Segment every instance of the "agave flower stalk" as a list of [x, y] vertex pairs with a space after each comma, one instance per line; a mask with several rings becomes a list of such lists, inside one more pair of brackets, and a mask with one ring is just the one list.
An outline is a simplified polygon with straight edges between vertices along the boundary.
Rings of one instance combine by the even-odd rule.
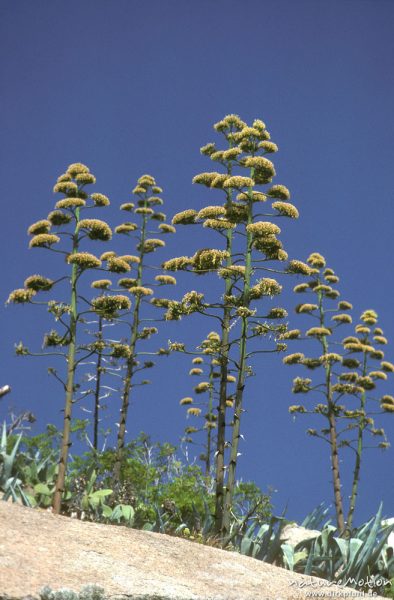
[[[357, 440], [354, 449], [355, 457], [350, 499], [346, 522], [347, 530], [352, 531], [354, 516], [358, 494], [362, 457], [365, 443], [364, 438], [367, 430], [373, 435], [383, 436], [383, 441], [377, 446], [384, 450], [389, 446], [383, 429], [375, 429], [373, 421], [369, 415], [367, 401], [373, 399], [366, 394], [375, 389], [378, 382], [385, 381], [389, 373], [394, 372], [394, 364], [384, 360], [384, 352], [375, 346], [385, 346], [388, 342], [381, 329], [378, 325], [378, 314], [370, 309], [363, 312], [360, 319], [362, 323], [356, 324], [354, 339], [344, 341], [344, 348], [348, 350], [351, 356], [354, 352], [362, 352], [362, 359], [357, 367], [360, 375], [357, 381], [362, 390], [359, 394], [359, 408], [355, 415], [356, 422]], [[394, 413], [394, 398], [385, 394], [380, 400], [380, 407], [385, 412]], [[372, 361], [381, 361], [378, 369]]]
[[[225, 537], [228, 532], [232, 498], [234, 492], [240, 430], [240, 419], [243, 408], [243, 399], [246, 377], [249, 372], [248, 359], [256, 353], [247, 347], [253, 338], [278, 333], [285, 325], [263, 324], [261, 318], [282, 319], [286, 317], [286, 310], [279, 308], [264, 315], [257, 315], [257, 309], [249, 309], [251, 302], [266, 296], [274, 296], [280, 293], [281, 287], [276, 280], [265, 278], [252, 283], [252, 277], [260, 270], [283, 273], [309, 273], [310, 268], [299, 261], [290, 261], [286, 269], [279, 269], [266, 266], [266, 261], [286, 261], [288, 257], [277, 237], [281, 229], [269, 221], [258, 221], [259, 213], [254, 212], [254, 207], [273, 198], [272, 207], [273, 211], [263, 216], [298, 218], [298, 210], [289, 202], [290, 194], [285, 186], [275, 185], [268, 188], [264, 193], [255, 189], [256, 185], [269, 185], [275, 173], [273, 163], [263, 155], [277, 151], [277, 145], [269, 141], [270, 136], [261, 120], [255, 120], [251, 128], [235, 115], [229, 115], [213, 127], [232, 143], [227, 150], [217, 150], [214, 144], [207, 144], [201, 151], [227, 168], [225, 173], [210, 172], [197, 175], [193, 181], [225, 192], [226, 198], [224, 205], [207, 206], [199, 211], [189, 209], [174, 216], [173, 223], [185, 225], [201, 223], [206, 229], [211, 229], [226, 239], [226, 249], [203, 248], [190, 257], [186, 256], [171, 259], [162, 265], [169, 270], [191, 271], [198, 274], [217, 273], [225, 283], [223, 302], [206, 302], [202, 293], [190, 292], [178, 303], [171, 302], [166, 318], [178, 318], [196, 312], [205, 316], [219, 318], [221, 325], [220, 333], [222, 344], [219, 359], [221, 366], [221, 384], [219, 392], [218, 429], [216, 456], [216, 500], [215, 515], [216, 531]], [[235, 415], [231, 423], [226, 423], [228, 368], [229, 363], [237, 370], [237, 386]], [[232, 442], [225, 439], [228, 425], [232, 426]], [[225, 447], [231, 447], [230, 463], [226, 464]], [[283, 343], [275, 344], [274, 351], [283, 350]], [[229, 247], [227, 233], [228, 229], [232, 231], [231, 242]], [[263, 258], [256, 259], [255, 253], [263, 253]], [[247, 176], [237, 174], [247, 168]], [[228, 470], [229, 476], [226, 484], [224, 473]], [[227, 194], [231, 189], [231, 204]]]
[[96, 377], [94, 393], [94, 411], [93, 420], [94, 424], [93, 431], [93, 447], [96, 452], [98, 451], [98, 430], [100, 418], [99, 419], [100, 409], [100, 400], [101, 384], [103, 368], [102, 364], [103, 362], [103, 353], [102, 349], [103, 337], [103, 318], [100, 314], [98, 321], [97, 341], [99, 342], [97, 353], [96, 373]]
[[[220, 335], [215, 331], [211, 331], [198, 348], [203, 354], [195, 356], [192, 360], [192, 367], [188, 373], [193, 377], [203, 378], [206, 372], [206, 380], [199, 383], [194, 387], [194, 392], [198, 398], [208, 396], [207, 401], [200, 401], [196, 403], [194, 399], [188, 396], [181, 399], [180, 406], [187, 406], [187, 417], [193, 417], [194, 418], [203, 416], [204, 422], [202, 427], [188, 426], [184, 429], [187, 437], [183, 440], [190, 443], [195, 443], [192, 436], [203, 431], [206, 433], [206, 439], [203, 443], [204, 451], [200, 456], [205, 466], [205, 475], [210, 477], [211, 473], [212, 461], [214, 450], [214, 445], [216, 441], [214, 433], [217, 428], [217, 414], [220, 385], [221, 373], [219, 358], [221, 350], [221, 342]], [[231, 397], [227, 397], [226, 408], [233, 406], [233, 401]], [[228, 373], [227, 378], [227, 386], [236, 379]], [[204, 407], [206, 411], [203, 415], [200, 406]], [[209, 358], [209, 364], [207, 365], [204, 359]]]
[[[108, 198], [102, 194], [95, 193], [88, 195], [84, 186], [95, 183], [95, 178], [86, 166], [79, 163], [71, 164], [66, 173], [60, 176], [54, 188], [54, 193], [61, 193], [65, 196], [56, 202], [55, 209], [49, 213], [48, 217], [31, 225], [28, 232], [31, 236], [29, 247], [47, 249], [64, 255], [71, 271], [69, 276], [60, 277], [55, 281], [40, 275], [33, 275], [27, 278], [23, 288], [14, 291], [10, 294], [8, 302], [19, 303], [44, 304], [64, 329], [63, 335], [53, 330], [44, 337], [45, 348], [67, 347], [67, 353], [59, 351], [32, 353], [21, 343], [16, 348], [18, 355], [52, 355], [65, 357], [67, 365], [65, 380], [60, 377], [55, 369], [48, 369], [62, 384], [65, 394], [63, 425], [59, 465], [53, 501], [53, 509], [55, 513], [60, 513], [62, 496], [64, 489], [69, 449], [71, 445], [71, 422], [75, 391], [76, 368], [81, 360], [76, 356], [84, 349], [77, 344], [78, 326], [81, 320], [81, 313], [79, 309], [79, 282], [81, 275], [90, 269], [98, 269], [101, 265], [101, 261], [91, 253], [80, 251], [82, 240], [87, 237], [93, 240], [109, 241], [113, 234], [106, 222], [96, 219], [81, 219], [81, 211], [86, 208], [107, 206], [109, 202]], [[37, 293], [51, 290], [55, 285], [66, 279], [70, 281], [70, 302], [66, 304], [56, 301], [38, 302], [34, 300]], [[71, 249], [61, 250], [53, 247], [63, 240], [71, 239]], [[61, 228], [57, 234], [52, 232], [53, 228]]]
[[[122, 399], [117, 440], [116, 455], [113, 473], [113, 486], [119, 485], [121, 478], [121, 471], [131, 393], [135, 374], [138, 370], [138, 357], [141, 353], [136, 350], [140, 339], [147, 339], [158, 330], [154, 327], [142, 328], [141, 310], [144, 299], [153, 295], [153, 288], [145, 286], [146, 272], [149, 267], [146, 263], [146, 256], [165, 246], [165, 242], [161, 238], [152, 238], [148, 237], [150, 233], [149, 227], [154, 221], [159, 222], [158, 228], [159, 234], [175, 233], [175, 228], [165, 222], [166, 217], [162, 212], [156, 211], [153, 207], [162, 205], [163, 201], [160, 195], [163, 190], [156, 183], [155, 179], [149, 175], [142, 175], [132, 193], [137, 197], [137, 206], [132, 203], [121, 204], [121, 209], [138, 216], [141, 220], [140, 226], [130, 222], [123, 223], [115, 228], [116, 233], [128, 236], [136, 235], [137, 243], [136, 255], [125, 255], [122, 260], [127, 263], [124, 272], [131, 270], [131, 265], [136, 265], [136, 278], [122, 278], [118, 283], [131, 294], [134, 300], [131, 316], [130, 333], [122, 392]], [[173, 285], [177, 282], [174, 277], [165, 275], [156, 275], [155, 280], [155, 285]], [[109, 263], [113, 262], [114, 270], [118, 269], [115, 257], [109, 257]], [[153, 367], [153, 362], [149, 361], [143, 364], [147, 368]], [[119, 263], [119, 272], [122, 272], [122, 265]], [[159, 354], [166, 353], [162, 349]]]
[[[345, 337], [341, 343], [337, 340], [339, 328], [352, 324], [352, 318], [349, 312], [353, 307], [349, 302], [340, 300], [335, 308], [327, 308], [327, 301], [337, 300], [340, 294], [335, 285], [340, 281], [333, 270], [326, 267], [325, 259], [319, 253], [312, 253], [307, 261], [314, 270], [308, 282], [297, 285], [293, 290], [297, 293], [310, 293], [315, 297], [310, 301], [299, 304], [296, 308], [296, 313], [316, 319], [319, 324], [306, 330], [305, 340], [313, 340], [320, 345], [322, 354], [318, 357], [308, 357], [299, 352], [285, 356], [283, 362], [288, 365], [301, 365], [312, 371], [322, 369], [324, 373], [323, 379], [313, 384], [312, 378], [295, 378], [293, 384], [293, 392], [307, 394], [314, 391], [324, 395], [325, 403], [320, 402], [312, 409], [308, 409], [303, 405], [294, 405], [289, 408], [290, 414], [321, 414], [327, 422], [327, 426], [318, 431], [314, 429], [306, 430], [310, 436], [322, 439], [329, 442], [334, 499], [338, 529], [341, 535], [347, 535], [352, 519], [345, 519], [343, 485], [340, 474], [340, 449], [346, 447], [353, 448], [356, 453], [356, 463], [353, 482], [354, 500], [350, 501], [350, 518], [353, 514], [358, 481], [364, 430], [368, 428], [372, 435], [384, 435], [384, 431], [375, 429], [373, 419], [366, 414], [366, 390], [375, 387], [374, 379], [387, 379], [386, 373], [375, 371], [373, 377], [368, 376], [366, 358], [369, 351], [376, 359], [383, 355], [364, 340], [351, 336]], [[292, 330], [283, 334], [282, 338], [288, 340], [301, 339], [301, 330]], [[359, 400], [360, 408], [356, 410], [342, 404], [344, 397]], [[348, 356], [352, 352], [364, 352], [363, 363]], [[354, 441], [350, 437], [356, 428], [358, 432], [358, 438], [354, 449]], [[344, 422], [345, 426], [342, 430], [339, 425]], [[341, 372], [342, 367], [351, 371]]]
[[[241, 313], [241, 331], [239, 347], [239, 354], [237, 384], [235, 398], [231, 447], [228, 471], [228, 477], [224, 502], [224, 508], [221, 528], [224, 535], [228, 534], [230, 527], [230, 520], [233, 494], [235, 489], [236, 479], [236, 470], [238, 458], [241, 419], [243, 408], [243, 401], [247, 363], [247, 350], [249, 308], [250, 304], [250, 288], [252, 272], [252, 260], [253, 238], [252, 234], [248, 228], [253, 222], [253, 188], [250, 186], [247, 193], [248, 197], [247, 204], [246, 250], [245, 255], [245, 272], [243, 290], [243, 306], [246, 310]], [[254, 169], [252, 168], [250, 174], [252, 181], [254, 174]]]

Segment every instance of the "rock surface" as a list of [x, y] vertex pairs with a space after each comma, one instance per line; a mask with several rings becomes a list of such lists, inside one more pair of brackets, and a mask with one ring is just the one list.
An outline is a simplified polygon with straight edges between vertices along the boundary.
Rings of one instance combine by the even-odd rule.
[[254, 559], [169, 536], [120, 527], [83, 522], [65, 517], [55, 516], [45, 511], [0, 501], [0, 599], [38, 598], [38, 591], [47, 584], [54, 590], [65, 587], [78, 591], [85, 585], [94, 583], [101, 586], [109, 596], [126, 596], [130, 600], [294, 600], [310, 597], [313, 592], [320, 598], [349, 598], [358, 593], [353, 590], [328, 585], [323, 580], [299, 575]]

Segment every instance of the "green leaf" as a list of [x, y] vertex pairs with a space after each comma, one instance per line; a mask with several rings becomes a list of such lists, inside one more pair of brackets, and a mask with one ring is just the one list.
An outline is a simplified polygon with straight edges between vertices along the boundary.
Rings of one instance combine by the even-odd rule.
[[89, 498], [92, 499], [100, 499], [110, 495], [114, 492], [113, 491], [112, 489], [101, 489], [103, 490], [98, 490], [90, 494]]
[[294, 547], [288, 544], [285, 543], [281, 545], [282, 552], [283, 550], [283, 555], [285, 566], [287, 565], [287, 567], [290, 571], [294, 571], [295, 559]]
[[53, 494], [52, 493], [48, 486], [46, 484], [42, 483], [38, 483], [34, 486], [34, 490], [36, 494], [49, 495]]
[[107, 505], [106, 504], [102, 504], [102, 513], [105, 518], [111, 518], [113, 512], [111, 508]]

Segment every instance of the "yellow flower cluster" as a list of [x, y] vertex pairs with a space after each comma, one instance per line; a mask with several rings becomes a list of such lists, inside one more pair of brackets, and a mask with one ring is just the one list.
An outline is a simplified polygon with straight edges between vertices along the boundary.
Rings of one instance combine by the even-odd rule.
[[321, 268], [325, 267], [326, 262], [324, 257], [320, 254], [315, 252], [308, 257], [307, 262], [309, 264], [316, 268]]
[[138, 229], [138, 225], [134, 223], [130, 222], [125, 222], [115, 227], [115, 233], [120, 234], [127, 234], [134, 231]]
[[325, 327], [313, 327], [306, 331], [306, 335], [310, 337], [319, 337], [328, 336], [332, 334], [331, 330]]
[[293, 414], [294, 413], [305, 413], [307, 412], [306, 408], [302, 405], [293, 405], [289, 407], [289, 413]]
[[215, 269], [219, 267], [223, 261], [229, 257], [229, 253], [227, 251], [212, 249], [202, 249], [204, 250], [197, 251], [192, 258], [192, 262], [193, 266], [196, 271], [209, 271]]
[[384, 371], [389, 372], [394, 372], [394, 364], [388, 361], [382, 361], [381, 363], [381, 367]]
[[67, 262], [70, 264], [76, 264], [80, 269], [99, 268], [101, 265], [101, 261], [97, 257], [90, 253], [86, 252], [79, 252], [71, 254], [67, 257]]
[[224, 185], [227, 180], [230, 179], [230, 175], [226, 174], [221, 174], [217, 173], [216, 176], [212, 181], [210, 185], [211, 188], [222, 189], [224, 189]]
[[232, 203], [231, 206], [226, 209], [226, 218], [230, 221], [234, 223], [239, 223], [247, 221], [249, 212], [248, 207], [243, 205], [239, 204]]
[[332, 391], [336, 393], [343, 394], [347, 394], [352, 395], [356, 394], [361, 393], [365, 390], [360, 386], [355, 385], [338, 383], [339, 384], [334, 384], [332, 387]]
[[149, 238], [151, 239], [146, 239], [143, 244], [142, 249], [145, 253], [149, 253], [154, 251], [156, 248], [163, 247], [165, 246], [165, 242], [163, 240], [154, 238]]
[[95, 205], [95, 206], [99, 207], [108, 206], [110, 203], [108, 197], [103, 194], [99, 193], [94, 193], [90, 196], [93, 201]]
[[42, 233], [43, 234], [34, 235], [30, 241], [29, 248], [40, 247], [48, 247], [56, 243], [60, 242], [60, 237], [56, 235], [52, 234]]
[[195, 183], [205, 185], [208, 187], [210, 187], [212, 183], [219, 174], [218, 172], [204, 172], [199, 174], [198, 174], [192, 179], [192, 183]]
[[196, 210], [192, 209], [188, 209], [174, 215], [172, 219], [172, 223], [173, 225], [180, 224], [191, 224], [195, 222], [195, 218], [196, 218], [198, 214]]
[[198, 394], [203, 393], [210, 389], [211, 388], [211, 384], [208, 382], [200, 382], [194, 389], [194, 391]]
[[118, 359], [121, 358], [128, 359], [130, 358], [132, 353], [130, 347], [125, 344], [115, 343], [111, 343], [111, 345], [110, 345], [112, 349], [111, 356]]
[[232, 222], [224, 219], [206, 219], [204, 223], [203, 222], [203, 227], [209, 228], [217, 230], [223, 230], [234, 229], [236, 225]]
[[175, 233], [176, 231], [175, 227], [172, 227], [174, 226], [167, 224], [163, 223], [159, 225], [158, 229], [163, 233]]
[[304, 313], [309, 313], [313, 311], [318, 309], [318, 305], [309, 303], [304, 303], [306, 304], [301, 304], [296, 307], [295, 312], [299, 314]]
[[102, 279], [100, 280], [96, 280], [91, 283], [91, 287], [95, 289], [108, 289], [112, 284], [111, 280], [107, 279]]
[[279, 338], [280, 340], [285, 339], [296, 339], [300, 337], [301, 333], [301, 331], [297, 329], [293, 330], [289, 330], [279, 335]]
[[202, 357], [195, 357], [192, 361], [193, 364], [202, 364], [204, 362]]
[[137, 280], [134, 278], [121, 278], [120, 280], [119, 278], [118, 284], [119, 286], [127, 289], [133, 287], [137, 285]]
[[41, 291], [49, 291], [53, 287], [54, 281], [43, 276], [39, 275], [32, 275], [27, 278], [24, 283], [25, 288], [33, 290], [36, 292]]
[[259, 221], [254, 223], [247, 225], [246, 229], [249, 234], [250, 232], [253, 236], [260, 237], [280, 234], [281, 230], [276, 224], [269, 222]]
[[77, 229], [79, 230], [83, 229], [89, 232], [88, 237], [93, 240], [109, 241], [112, 237], [112, 232], [110, 228], [107, 223], [101, 220], [97, 219], [83, 219], [78, 222]]
[[293, 387], [292, 389], [293, 393], [306, 393], [310, 390], [310, 386], [312, 382], [311, 379], [307, 378], [302, 378], [298, 377], [293, 380]]
[[353, 307], [354, 306], [350, 303], [346, 301], [340, 301], [338, 304], [338, 310], [351, 310]]
[[342, 324], [351, 324], [352, 322], [352, 318], [350, 315], [346, 314], [337, 314], [339, 315], [334, 315], [332, 318], [332, 320]]
[[250, 298], [257, 299], [263, 296], [272, 296], [281, 294], [282, 286], [274, 279], [268, 278], [264, 278], [258, 281], [256, 285], [251, 288], [249, 292]]
[[186, 256], [180, 256], [182, 257], [177, 257], [166, 261], [162, 264], [162, 268], [166, 270], [175, 271], [184, 269], [188, 267], [189, 266], [193, 265], [193, 259]]
[[362, 313], [361, 318], [361, 319], [365, 324], [370, 325], [375, 325], [377, 321], [378, 316], [376, 312], [373, 310], [367, 310]]
[[73, 182], [63, 181], [55, 184], [53, 191], [55, 193], [63, 193], [68, 194], [75, 193], [78, 191], [78, 187], [76, 183]]
[[287, 187], [283, 185], [277, 184], [278, 185], [274, 185], [265, 193], [268, 195], [273, 198], [276, 198], [280, 200], [289, 200], [290, 198], [290, 192]]
[[271, 309], [270, 308], [269, 314], [268, 312], [267, 318], [274, 319], [281, 319], [285, 318], [289, 315], [288, 314], [287, 310], [281, 307], [275, 307]]
[[142, 286], [135, 286], [129, 289], [129, 293], [140, 296], [148, 296], [153, 295], [154, 291], [150, 288]]
[[48, 233], [51, 227], [51, 222], [48, 220], [41, 220], [37, 222], [32, 224], [28, 229], [28, 234], [33, 235]]
[[296, 274], [309, 275], [311, 274], [311, 270], [309, 266], [301, 261], [297, 260], [291, 260], [288, 265], [287, 271], [290, 273]]
[[303, 353], [295, 353], [288, 355], [283, 358], [283, 363], [288, 365], [297, 364], [298, 364], [303, 361], [305, 357]]
[[271, 178], [275, 176], [275, 169], [273, 163], [268, 159], [261, 156], [250, 156], [245, 159], [243, 163], [245, 167], [249, 167], [255, 169], [256, 175], [258, 172], [259, 177], [266, 178]]
[[230, 277], [237, 277], [241, 276], [241, 277], [245, 275], [246, 270], [245, 266], [237, 265], [232, 265], [228, 267], [223, 267], [218, 270], [218, 275], [223, 278]]
[[309, 284], [305, 283], [301, 283], [303, 284], [297, 284], [293, 289], [294, 292], [297, 293], [302, 293], [307, 291], [308, 289], [309, 291]]
[[144, 215], [149, 216], [154, 214], [154, 210], [152, 208], [146, 207], [137, 207], [134, 212], [137, 214], [141, 214]]
[[325, 275], [324, 277], [326, 281], [332, 284], [335, 284], [339, 283], [339, 277], [335, 275]]
[[168, 275], [157, 275], [156, 277], [155, 275], [155, 280], [161, 284], [166, 285], [175, 285], [176, 283], [176, 278]]
[[147, 200], [148, 204], [152, 206], [159, 205], [163, 205], [164, 202], [163, 201], [160, 197], [156, 196], [150, 196]]
[[291, 218], [296, 219], [299, 217], [299, 213], [297, 208], [292, 204], [287, 202], [279, 201], [277, 201], [272, 204], [273, 208], [279, 212], [281, 216], [285, 216]]
[[92, 300], [92, 306], [94, 310], [98, 312], [102, 312], [106, 314], [113, 314], [120, 310], [129, 310], [131, 307], [131, 303], [130, 299], [123, 295], [114, 295], [112, 296], [100, 296]]
[[267, 198], [266, 194], [263, 193], [258, 191], [253, 190], [250, 192], [243, 192], [239, 193], [236, 197], [237, 200], [246, 202], [250, 199], [254, 202], [264, 202], [268, 199]]
[[275, 143], [267, 141], [264, 141], [259, 143], [259, 148], [263, 149], [267, 153], [274, 153], [278, 151], [278, 147]]
[[222, 206], [207, 206], [199, 211], [197, 215], [197, 219], [216, 218], [226, 214], [226, 209]]
[[63, 212], [59, 210], [55, 210], [55, 211], [50, 212], [47, 217], [52, 226], [58, 226], [69, 223], [71, 221], [72, 217], [72, 216]]
[[223, 184], [223, 188], [236, 188], [253, 187], [255, 183], [253, 179], [249, 177], [239, 176], [231, 176], [226, 179]]
[[232, 128], [238, 129], [242, 129], [246, 127], [246, 123], [241, 120], [239, 116], [234, 114], [230, 114], [225, 117], [214, 125], [214, 129], [219, 132], [223, 132]]
[[122, 255], [117, 258], [119, 258], [129, 264], [133, 264], [134, 263], [138, 264], [140, 263], [140, 259], [138, 256], [132, 255]]
[[356, 333], [364, 334], [368, 335], [370, 332], [371, 331], [369, 327], [362, 325], [357, 325], [355, 328]]
[[55, 204], [55, 208], [60, 209], [69, 209], [81, 207], [86, 205], [86, 201], [82, 198], [70, 197], [71, 198], [67, 198], [60, 200]]
[[[225, 160], [233, 160], [237, 158], [242, 152], [242, 149], [238, 147], [234, 147], [222, 152], [222, 159]], [[211, 159], [212, 157], [214, 155], [211, 155]]]
[[376, 334], [373, 338], [374, 340], [377, 344], [386, 345], [388, 342], [387, 338], [383, 336], [377, 335]]
[[209, 143], [200, 148], [200, 153], [204, 155], [210, 156], [216, 149], [216, 147], [214, 143]]
[[187, 414], [193, 416], [199, 416], [201, 413], [201, 409], [196, 407], [189, 407], [191, 408], [187, 409]]
[[83, 185], [96, 183], [96, 179], [94, 175], [90, 173], [80, 173], [76, 175], [75, 174], [75, 179], [78, 183]]
[[190, 397], [186, 397], [182, 399], [181, 399], [179, 403], [181, 405], [189, 405], [193, 403], [193, 399]]
[[120, 209], [121, 210], [129, 211], [129, 212], [133, 210], [135, 206], [135, 204], [130, 202], [126, 203], [121, 204]]
[[388, 378], [387, 374], [385, 372], [381, 371], [371, 371], [368, 376], [374, 379], [387, 380]]
[[107, 258], [107, 267], [108, 271], [116, 273], [123, 273], [128, 272], [132, 269], [131, 268], [127, 261], [123, 260], [121, 257], [111, 256]]
[[202, 374], [203, 374], [203, 370], [200, 368], [193, 368], [189, 371], [189, 375], [194, 376], [198, 376]]
[[33, 289], [27, 289], [21, 288], [15, 290], [10, 293], [6, 304], [10, 303], [19, 304], [30, 302], [32, 298], [36, 293]]
[[80, 174], [86, 173], [85, 174], [90, 172], [89, 168], [85, 165], [81, 163], [72, 163], [74, 164], [70, 164], [67, 170], [67, 175], [74, 177]]
[[394, 412], [394, 399], [392, 396], [388, 395], [384, 395], [381, 399], [381, 403], [380, 405], [383, 410], [387, 412]]
[[342, 361], [342, 356], [336, 353], [327, 353], [319, 357], [320, 362], [324, 365], [335, 363], [341, 363]]

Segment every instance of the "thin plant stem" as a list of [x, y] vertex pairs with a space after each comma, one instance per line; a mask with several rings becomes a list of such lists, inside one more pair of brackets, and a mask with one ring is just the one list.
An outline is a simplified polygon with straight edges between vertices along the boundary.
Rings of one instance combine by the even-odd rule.
[[[347, 529], [350, 533], [352, 527], [358, 492], [360, 477], [361, 462], [363, 446], [363, 436], [365, 425], [364, 417], [360, 417], [358, 427], [357, 444], [355, 462], [353, 475], [352, 488], [346, 524], [347, 524]], [[366, 405], [366, 391], [364, 390], [361, 395], [360, 409], [364, 414]], [[367, 353], [364, 353], [362, 376], [365, 377], [367, 372]]]
[[[229, 532], [230, 524], [232, 502], [236, 480], [236, 470], [238, 459], [238, 451], [240, 435], [240, 425], [243, 408], [243, 395], [245, 384], [247, 349], [248, 317], [243, 316], [242, 321], [239, 356], [237, 386], [236, 390], [230, 458], [228, 470], [228, 477], [225, 495], [225, 499], [221, 532], [222, 537], [227, 536]], [[251, 233], [247, 232], [246, 239], [245, 267], [244, 294], [243, 304], [247, 309], [250, 303], [249, 294], [252, 271], [252, 248], [253, 238]], [[253, 222], [253, 211], [252, 188], [249, 189], [248, 214], [247, 226]], [[254, 175], [253, 167], [251, 170], [251, 179]]]
[[[332, 383], [332, 364], [328, 361], [325, 367], [325, 391], [327, 403], [327, 417], [329, 424], [330, 447], [331, 459], [331, 465], [333, 480], [335, 510], [336, 514], [337, 526], [342, 535], [345, 529], [343, 506], [343, 500], [342, 496], [339, 463], [337, 426], [335, 414], [335, 403], [333, 402]], [[321, 327], [325, 327], [325, 313], [323, 305], [323, 297], [322, 292], [318, 292], [318, 302]], [[326, 336], [322, 336], [321, 341], [324, 354], [328, 354], [329, 350]], [[320, 279], [317, 283], [321, 284]]]
[[[120, 413], [120, 419], [117, 440], [116, 456], [113, 471], [112, 485], [115, 486], [119, 484], [121, 479], [121, 470], [123, 459], [125, 441], [126, 427], [130, 400], [135, 363], [135, 354], [140, 322], [139, 318], [141, 303], [141, 297], [139, 294], [135, 296], [135, 301], [132, 318], [132, 326], [129, 344], [130, 354], [126, 364], [126, 376], [125, 374], [122, 396], [122, 403]], [[143, 272], [144, 244], [146, 237], [147, 218], [145, 215], [142, 220], [140, 246], [141, 250], [139, 256], [140, 260], [138, 264], [136, 285], [141, 287]]]
[[[78, 316], [77, 309], [78, 296], [77, 293], [78, 268], [74, 262], [71, 271], [71, 290], [70, 313], [70, 341], [68, 351], [67, 364], [66, 392], [63, 423], [63, 431], [61, 443], [59, 466], [58, 471], [53, 499], [53, 510], [54, 514], [59, 514], [61, 509], [61, 502], [65, 484], [65, 479], [69, 450], [71, 446], [71, 438], [70, 440], [72, 411], [74, 392], [75, 371], [76, 337]], [[73, 242], [72, 255], [78, 251], [79, 241], [78, 232], [79, 212], [79, 207], [75, 212], [75, 228], [73, 238]]]
[[[100, 400], [100, 396], [102, 373], [102, 352], [99, 346], [97, 357], [96, 374], [96, 382], [94, 396], [94, 423], [93, 446], [96, 453], [98, 449], [98, 428], [99, 420]], [[103, 329], [102, 316], [99, 316], [98, 327], [97, 339], [102, 342], [103, 336]]]

